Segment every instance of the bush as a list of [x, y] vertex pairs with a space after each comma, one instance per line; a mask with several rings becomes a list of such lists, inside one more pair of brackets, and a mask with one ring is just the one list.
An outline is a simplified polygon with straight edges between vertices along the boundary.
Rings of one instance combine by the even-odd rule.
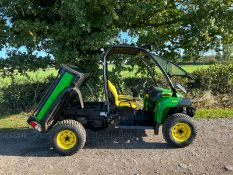
[[192, 83], [187, 83], [188, 87], [193, 90], [194, 89], [198, 89], [204, 91], [210, 91], [214, 94], [223, 94], [232, 93], [233, 91], [233, 64], [224, 65], [222, 64], [215, 64], [206, 69], [201, 69], [193, 72], [195, 79]]
[[[214, 94], [212, 95], [224, 94], [228, 94], [233, 93], [233, 64], [223, 65], [225, 64], [217, 64], [209, 66], [207, 69], [200, 69], [193, 72], [194, 80], [188, 80], [184, 78], [177, 77], [173, 77], [172, 80], [173, 82], [177, 82], [186, 86], [189, 91], [203, 91], [201, 92], [209, 91]], [[133, 86], [138, 85], [142, 86], [142, 85], [145, 81], [145, 79], [144, 79], [132, 77], [130, 78], [126, 78], [123, 80], [124, 84], [128, 87], [135, 87]], [[156, 80], [160, 85], [163, 84], [165, 88], [165, 82], [164, 84], [165, 79], [163, 76], [161, 77], [156, 76]]]
[[[206, 69], [201, 69], [193, 72], [194, 80], [189, 80], [182, 78], [176, 77], [172, 78], [173, 82], [179, 83], [183, 85], [187, 88], [188, 92], [187, 96], [192, 99], [194, 106], [199, 108], [211, 108], [222, 107], [226, 108], [233, 107], [233, 100], [232, 96], [233, 92], [233, 64], [224, 65], [222, 64], [215, 64]], [[124, 79], [125, 86], [131, 89], [137, 85], [142, 89], [142, 85], [145, 80], [132, 77], [134, 78], [128, 78]], [[162, 79], [157, 81], [161, 84]]]
[[26, 112], [31, 111], [40, 100], [51, 83], [53, 78], [49, 77], [43, 81], [36, 81], [36, 82], [29, 79], [28, 80], [24, 80], [24, 82], [17, 83], [13, 80], [14, 83], [8, 86], [0, 88], [0, 113], [1, 115], [5, 114], [9, 114], [18, 113], [23, 111]]
[[[174, 82], [178, 82], [186, 86], [190, 93], [189, 94], [190, 98], [193, 99], [195, 106], [206, 107], [206, 108], [217, 107], [233, 107], [233, 100], [232, 96], [233, 92], [233, 64], [224, 65], [222, 64], [215, 64], [206, 69], [201, 69], [193, 72], [195, 79], [191, 82], [184, 79], [179, 78], [173, 79]], [[7, 114], [11, 114], [18, 113], [23, 111], [27, 112], [33, 110], [40, 100], [50, 85], [53, 79], [54, 78], [50, 77], [45, 79], [36, 81], [29, 78], [21, 81], [13, 80], [11, 85], [2, 87], [0, 89], [0, 115]], [[143, 87], [143, 83], [145, 82], [146, 78], [139, 78], [134, 77], [122, 79], [120, 85], [123, 85], [118, 89], [121, 89], [124, 93], [134, 95], [136, 96]], [[102, 82], [98, 85], [93, 81], [92, 89], [103, 89]], [[148, 84], [154, 84], [152, 80], [148, 80]], [[158, 83], [162, 84], [164, 82], [159, 78]], [[103, 98], [97, 94], [95, 96]]]

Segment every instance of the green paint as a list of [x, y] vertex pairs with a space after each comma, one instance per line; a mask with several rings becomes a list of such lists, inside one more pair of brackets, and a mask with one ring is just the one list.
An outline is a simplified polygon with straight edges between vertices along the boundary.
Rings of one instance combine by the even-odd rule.
[[167, 95], [162, 95], [158, 100], [156, 104], [155, 109], [154, 120], [159, 123], [165, 122], [163, 121], [166, 119], [168, 112], [169, 109], [173, 107], [176, 107], [180, 101], [181, 99], [181, 97], [175, 97], [169, 96], [166, 94]]
[[151, 112], [153, 110], [154, 102], [150, 100], [148, 94], [145, 94], [143, 100], [144, 108], [142, 108], [146, 111]]
[[147, 94], [144, 97], [144, 110], [147, 111], [154, 112], [154, 121], [158, 122], [159, 123], [163, 123], [167, 117], [168, 113], [168, 110], [173, 107], [176, 107], [182, 98], [183, 97], [182, 95], [177, 93], [175, 98], [172, 95], [172, 90], [168, 89], [160, 88], [157, 87], [158, 90], [161, 91], [161, 94], [157, 101], [154, 101], [154, 99], [150, 99]]
[[49, 110], [56, 100], [65, 89], [71, 86], [71, 84], [74, 78], [74, 75], [70, 74], [72, 73], [65, 72], [64, 74], [53, 91], [43, 106], [39, 112], [36, 117], [38, 120], [42, 120], [45, 116]]

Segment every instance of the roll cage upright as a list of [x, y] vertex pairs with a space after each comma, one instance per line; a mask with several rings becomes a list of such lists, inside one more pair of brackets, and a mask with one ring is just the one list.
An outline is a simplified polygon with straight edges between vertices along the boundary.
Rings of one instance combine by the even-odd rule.
[[[119, 55], [119, 54], [136, 56], [137, 55], [142, 52], [143, 53], [149, 58], [155, 62], [164, 75], [172, 91], [172, 96], [176, 96], [177, 91], [176, 90], [169, 76], [162, 66], [160, 65], [156, 59], [154, 59], [153, 55], [143, 48], [130, 46], [113, 46], [109, 48], [108, 48], [103, 57], [103, 77], [104, 81], [105, 99], [108, 111], [109, 113], [110, 111], [109, 95], [108, 82], [108, 58], [112, 55]], [[183, 70], [183, 69], [178, 66], [179, 68]]]

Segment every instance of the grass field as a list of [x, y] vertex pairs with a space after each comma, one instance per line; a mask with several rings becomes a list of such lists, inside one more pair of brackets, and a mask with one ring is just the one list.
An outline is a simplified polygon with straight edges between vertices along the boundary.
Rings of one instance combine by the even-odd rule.
[[26, 121], [28, 117], [28, 115], [23, 113], [20, 114], [7, 116], [5, 116], [1, 118], [0, 116], [0, 130], [5, 129], [12, 129], [16, 128], [20, 129], [25, 128], [29, 128], [29, 126]]
[[[27, 128], [28, 126], [26, 122], [26, 121], [28, 114], [22, 113], [15, 115], [4, 116], [0, 116], [0, 129], [7, 128]], [[50, 69], [46, 70], [39, 70], [35, 72], [27, 72], [28, 76], [17, 75], [16, 73], [15, 78], [15, 79], [18, 83], [22, 83], [29, 79], [33, 82], [34, 81], [42, 81], [47, 77], [53, 75], [51, 76], [56, 76], [57, 74], [57, 70], [53, 69]], [[229, 109], [212, 109], [208, 110], [204, 109], [199, 109], [197, 112], [196, 118], [210, 118], [229, 117], [233, 117], [233, 111]], [[191, 73], [196, 70], [199, 69], [203, 69], [208, 68], [208, 65], [184, 65], [186, 66], [182, 66], [185, 70]], [[11, 84], [11, 78], [9, 77], [5, 77], [7, 78], [0, 77], [0, 88], [5, 87]]]
[[219, 118], [231, 118], [229, 117], [233, 118], [233, 112], [232, 108], [214, 108], [212, 109], [197, 109], [195, 118], [198, 119], [203, 119], [203, 118], [207, 119], [212, 118], [210, 119]]
[[191, 73], [196, 70], [201, 69], [205, 69], [209, 67], [211, 65], [182, 65], [184, 66], [180, 66], [188, 72]]
[[[22, 83], [29, 79], [32, 81], [42, 81], [47, 77], [53, 75], [51, 76], [56, 76], [57, 74], [57, 70], [53, 69], [49, 69], [45, 70], [39, 70], [35, 72], [27, 72], [27, 74], [28, 76], [17, 74], [14, 75], [14, 77], [17, 82], [18, 83]], [[11, 77], [4, 77], [4, 79], [1, 75], [0, 78], [0, 88], [6, 86], [10, 85], [12, 82]]]
[[[26, 123], [26, 119], [27, 120], [29, 114], [23, 113], [21, 113], [17, 115], [4, 116], [4, 118], [1, 118], [0, 116], [0, 131], [3, 130], [9, 130], [17, 128], [18, 129], [22, 129], [31, 127]], [[233, 118], [233, 110], [231, 109], [225, 108], [227, 109], [221, 109], [217, 108], [215, 109], [198, 109], [194, 118], [194, 120], [202, 119], [206, 119], [227, 118]]]
[[[28, 72], [27, 74], [28, 76], [16, 74], [14, 76], [17, 83], [22, 83], [29, 79], [32, 81], [42, 81], [47, 77], [53, 75], [51, 76], [56, 76], [57, 74], [57, 70], [53, 69], [49, 69], [45, 70], [39, 70], [35, 72]], [[196, 70], [201, 69], [209, 68], [207, 67], [210, 65], [185, 65], [181, 67], [183, 68], [187, 71], [191, 73]], [[10, 77], [6, 77], [4, 78], [0, 76], [0, 88], [3, 87], [5, 87], [11, 84], [12, 82], [11, 78]], [[122, 73], [123, 76], [128, 74], [130, 73], [126, 71]], [[133, 76], [134, 76], [133, 72], [132, 75]]]

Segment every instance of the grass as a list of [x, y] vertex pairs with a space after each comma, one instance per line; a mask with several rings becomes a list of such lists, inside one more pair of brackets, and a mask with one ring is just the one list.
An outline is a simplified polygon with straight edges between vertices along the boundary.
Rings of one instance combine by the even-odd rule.
[[[32, 82], [34, 81], [34, 82], [38, 81], [43, 82], [44, 79], [52, 75], [52, 76], [56, 76], [57, 74], [57, 70], [52, 68], [52, 69], [43, 70], [39, 70], [35, 72], [27, 72], [27, 74], [28, 76], [17, 74], [14, 75], [15, 81], [20, 84], [25, 82], [29, 80]], [[201, 69], [209, 68], [207, 67], [210, 65], [185, 65], [180, 67], [184, 68], [187, 71], [191, 73], [196, 70]], [[2, 87], [6, 87], [11, 84], [12, 84], [12, 79], [9, 77], [2, 77], [0, 74], [0, 88]], [[135, 70], [131, 72], [125, 71], [122, 72], [122, 76], [125, 77], [134, 77], [136, 72], [136, 68]], [[110, 69], [112, 69], [111, 65], [110, 64]]]
[[211, 65], [184, 65], [180, 67], [184, 68], [183, 69], [190, 73], [191, 73], [196, 70], [202, 69], [206, 69]]
[[[194, 72], [196, 70], [202, 69], [206, 69], [211, 65], [181, 65], [181, 67], [185, 70], [190, 73]], [[134, 70], [129, 72], [130, 71], [122, 71], [121, 74], [123, 77], [134, 77], [137, 71], [137, 66], [135, 66]], [[109, 65], [108, 69], [109, 69], [110, 72], [112, 70], [114, 66], [113, 65]], [[141, 74], [137, 74], [137, 76], [141, 76]], [[156, 72], [158, 69], [159, 68], [156, 68]], [[161, 72], [159, 71], [158, 71], [159, 73]]]
[[219, 108], [215, 108], [213, 109], [198, 109], [196, 113], [196, 117], [194, 117], [200, 119], [204, 118], [207, 119], [222, 118], [233, 118], [233, 109], [231, 108], [227, 108], [223, 109]]
[[[16, 74], [15, 73], [14, 77], [18, 84], [19, 83], [24, 83], [26, 79], [27, 80], [30, 79], [32, 81], [42, 81], [47, 77], [53, 75], [51, 76], [56, 76], [57, 74], [57, 70], [53, 69], [48, 69], [46, 70], [39, 70], [35, 72], [27, 72], [28, 76], [28, 77], [24, 75]], [[209, 68], [207, 67], [210, 65], [184, 65], [180, 67], [184, 68], [187, 71], [191, 73], [196, 70], [201, 69]], [[10, 85], [12, 82], [11, 78], [10, 77], [6, 77], [4, 78], [0, 76], [0, 88], [3, 87]], [[122, 75], [129, 76], [129, 72], [128, 71], [124, 71], [123, 70]], [[134, 76], [133, 72], [134, 73], [137, 71], [133, 71], [132, 73], [131, 71], [132, 77]], [[111, 70], [111, 65], [110, 68]]]
[[[21, 129], [30, 128], [26, 121], [29, 115], [30, 114], [22, 113], [17, 115], [5, 116], [4, 118], [0, 118], [0, 131], [2, 130]], [[194, 118], [195, 119], [209, 119], [226, 118], [233, 118], [233, 110], [228, 108], [217, 108], [215, 109], [198, 109]]]
[[0, 117], [0, 130], [5, 129], [12, 129], [16, 128], [19, 129], [28, 128], [29, 126], [26, 121], [28, 117], [27, 114], [22, 113], [17, 115], [4, 116]]
[[[15, 73], [14, 77], [17, 82], [18, 83], [22, 83], [29, 79], [32, 81], [42, 81], [46, 78], [52, 75], [52, 76], [56, 76], [57, 74], [57, 70], [53, 69], [49, 69], [45, 70], [39, 70], [35, 72], [27, 72], [27, 74], [28, 76], [17, 74]], [[11, 84], [12, 82], [11, 77], [4, 77], [0, 76], [0, 88], [3, 87], [5, 87]]]
[[[24, 113], [21, 113], [17, 115], [1, 116], [0, 117], [0, 128], [1, 130], [5, 128], [13, 129], [14, 128], [27, 128], [29, 127], [27, 123], [26, 124], [27, 117], [28, 115]], [[233, 110], [231, 109], [208, 109], [210, 110], [204, 109], [198, 109], [197, 111], [196, 118], [218, 118], [233, 117]], [[18, 83], [22, 83], [26, 81], [24, 80], [30, 79], [33, 81], [42, 81], [47, 77], [51, 75], [55, 76], [57, 74], [57, 70], [53, 69], [49, 69], [45, 71], [43, 70], [39, 70], [35, 72], [28, 72], [28, 77], [16, 74], [15, 77]], [[184, 65], [183, 68], [190, 73], [198, 69], [201, 69], [208, 68], [208, 65]], [[10, 77], [2, 78], [0, 75], [0, 88], [6, 86], [10, 85], [12, 83]]]

